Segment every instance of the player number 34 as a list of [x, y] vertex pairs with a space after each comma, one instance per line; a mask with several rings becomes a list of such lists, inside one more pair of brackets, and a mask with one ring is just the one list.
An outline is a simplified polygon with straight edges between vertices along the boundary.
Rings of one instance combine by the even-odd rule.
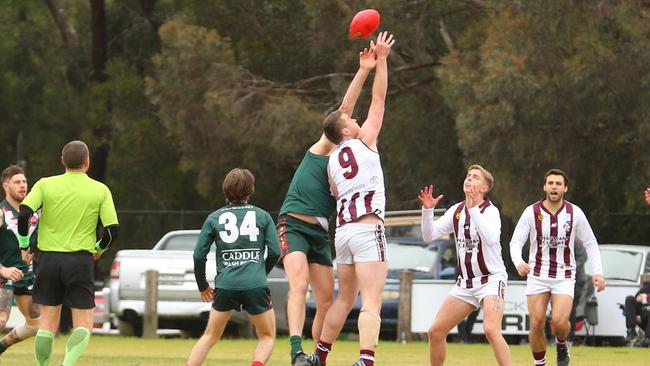
[[219, 216], [219, 224], [224, 225], [225, 230], [219, 231], [219, 235], [222, 241], [229, 244], [234, 242], [238, 239], [240, 235], [244, 236], [248, 236], [250, 241], [256, 241], [259, 234], [259, 229], [256, 225], [256, 216], [254, 211], [248, 211], [245, 215], [240, 226], [237, 225], [237, 218], [235, 214], [231, 212], [225, 212]]

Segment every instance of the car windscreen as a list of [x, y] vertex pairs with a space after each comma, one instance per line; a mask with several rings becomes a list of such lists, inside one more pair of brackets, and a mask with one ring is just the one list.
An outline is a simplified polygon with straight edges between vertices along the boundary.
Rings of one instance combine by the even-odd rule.
[[[642, 253], [628, 250], [611, 248], [605, 248], [601, 247], [600, 249], [605, 279], [622, 280], [636, 282], [638, 279], [643, 258]], [[585, 265], [585, 272], [590, 275], [593, 274], [589, 259]]]
[[436, 259], [437, 251], [435, 247], [414, 245], [405, 245], [388, 241], [388, 267], [389, 271], [399, 271], [405, 269], [410, 269], [418, 272], [429, 273], [433, 273], [433, 266]]
[[177, 234], [179, 235], [174, 235], [168, 238], [165, 244], [161, 249], [163, 250], [186, 251], [193, 251], [196, 245], [198, 238], [198, 234]]

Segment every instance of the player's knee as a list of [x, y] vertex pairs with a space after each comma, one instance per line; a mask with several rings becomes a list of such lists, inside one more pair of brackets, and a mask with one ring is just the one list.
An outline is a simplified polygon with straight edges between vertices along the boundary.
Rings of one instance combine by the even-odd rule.
[[538, 332], [542, 331], [543, 332], [545, 328], [545, 318], [537, 319], [532, 319], [531, 317], [530, 322], [530, 328], [531, 332]]
[[219, 334], [215, 332], [209, 331], [208, 332], [207, 328], [202, 337], [205, 341], [211, 345], [212, 345], [216, 344], [219, 340], [220, 338]]
[[569, 326], [569, 321], [568, 316], [553, 316], [551, 321], [553, 328], [558, 329], [563, 329]]
[[432, 324], [428, 330], [428, 337], [430, 342], [437, 342], [445, 340], [447, 335], [445, 331], [439, 326], [435, 323], [433, 324]]
[[317, 301], [316, 302], [317, 311], [321, 311], [325, 313], [326, 313], [333, 303], [334, 301], [332, 297], [327, 297], [329, 298], [315, 300]]
[[4, 330], [6, 326], [7, 322], [7, 319], [0, 319], [0, 331]]
[[498, 326], [494, 325], [490, 325], [488, 326], [484, 324], [484, 333], [488, 341], [491, 343], [498, 340], [502, 337], [501, 330]]
[[275, 339], [275, 335], [270, 332], [262, 333], [258, 332], [258, 342], [273, 346]]
[[356, 301], [356, 294], [352, 296], [352, 295], [345, 294], [343, 293], [339, 293], [336, 298], [335, 302], [337, 302], [341, 304], [345, 309], [351, 310], [354, 305]]
[[308, 282], [298, 281], [294, 281], [290, 283], [290, 290], [289, 288], [290, 293], [300, 296], [304, 299], [308, 289]]

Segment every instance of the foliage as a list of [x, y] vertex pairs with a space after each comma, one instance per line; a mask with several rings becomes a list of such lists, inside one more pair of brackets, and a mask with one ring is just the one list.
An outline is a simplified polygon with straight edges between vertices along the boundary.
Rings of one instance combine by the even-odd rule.
[[[357, 53], [369, 42], [347, 38], [347, 23], [356, 11], [369, 7], [380, 9], [383, 29], [394, 31], [398, 42], [389, 59], [390, 82], [385, 123], [379, 142], [387, 183], [388, 209], [419, 208], [415, 198], [421, 185], [432, 184], [445, 196], [444, 207], [464, 198], [460, 186], [468, 163], [482, 163], [496, 175], [494, 197], [504, 216], [504, 243], [508, 238], [507, 224], [517, 219], [523, 207], [541, 196], [541, 176], [550, 166], [564, 168], [571, 178], [569, 198], [585, 209], [601, 241], [647, 241], [649, 229], [641, 192], [650, 179], [649, 67], [650, 11], [646, 3], [626, 0], [541, 2], [532, 0], [513, 1], [371, 0], [244, 0], [240, 1], [116, 0], [105, 2], [107, 40], [104, 79], [93, 79], [94, 32], [100, 26], [92, 21], [89, 2], [61, 2], [79, 39], [74, 48], [65, 43], [45, 2], [6, 0], [0, 10], [0, 100], [0, 164], [15, 163], [20, 132], [30, 181], [62, 171], [57, 159], [63, 143], [80, 137], [88, 142], [95, 153], [107, 153], [106, 164], [97, 173], [111, 186], [119, 209], [184, 209], [211, 210], [222, 203], [221, 178], [233, 167], [246, 166], [258, 176], [254, 203], [273, 211], [280, 207], [289, 182], [304, 153], [319, 135], [320, 120], [337, 106], [357, 67]], [[354, 113], [362, 121], [368, 107], [371, 75]], [[610, 213], [638, 213], [636, 222]], [[168, 227], [151, 223], [147, 237], [161, 236], [153, 227]], [[137, 229], [128, 229], [123, 236], [138, 239]]]
[[507, 216], [515, 219], [527, 204], [543, 195], [541, 180], [545, 171], [553, 166], [564, 169], [570, 178], [568, 199], [577, 201], [601, 225], [607, 212], [638, 206], [642, 185], [647, 182], [649, 169], [647, 151], [649, 141], [650, 105], [646, 103], [650, 90], [649, 38], [650, 26], [647, 13], [629, 1], [599, 9], [594, 2], [565, 2], [549, 4], [535, 1], [525, 1], [516, 3], [504, 2], [502, 8], [489, 13], [489, 17], [466, 30], [458, 43], [464, 46], [445, 57], [439, 74], [443, 81], [442, 91], [452, 109], [456, 111], [456, 125], [462, 137], [458, 142], [468, 161], [482, 161], [496, 176], [495, 194], [502, 199], [503, 210]]

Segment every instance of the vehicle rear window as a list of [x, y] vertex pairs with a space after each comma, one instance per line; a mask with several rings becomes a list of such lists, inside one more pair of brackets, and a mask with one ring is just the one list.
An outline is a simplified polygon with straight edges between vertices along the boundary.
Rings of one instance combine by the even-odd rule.
[[168, 238], [165, 244], [161, 250], [189, 251], [193, 251], [196, 245], [198, 238], [198, 234], [181, 234], [179, 235], [175, 235]]

